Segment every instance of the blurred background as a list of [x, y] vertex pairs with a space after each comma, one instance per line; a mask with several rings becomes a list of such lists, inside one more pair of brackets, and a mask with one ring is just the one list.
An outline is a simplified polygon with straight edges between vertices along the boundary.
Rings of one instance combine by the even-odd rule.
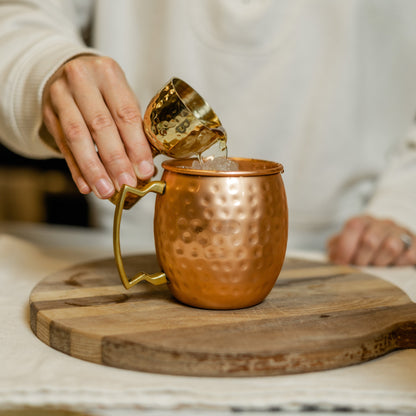
[[0, 145], [0, 221], [24, 222], [74, 225], [84, 227], [91, 226], [87, 200], [84, 196], [79, 193], [74, 184], [64, 160], [57, 159], [43, 160], [32, 160], [19, 156]]

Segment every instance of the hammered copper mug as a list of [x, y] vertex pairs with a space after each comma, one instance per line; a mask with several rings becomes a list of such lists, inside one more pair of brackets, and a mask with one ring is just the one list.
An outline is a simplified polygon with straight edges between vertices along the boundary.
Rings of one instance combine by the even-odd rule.
[[[127, 289], [144, 280], [154, 284], [167, 284], [174, 297], [183, 303], [191, 306], [209, 309], [236, 309], [252, 306], [264, 300], [272, 289], [279, 274], [285, 257], [288, 232], [288, 214], [285, 190], [281, 175], [283, 168], [281, 164], [269, 161], [239, 158], [231, 158], [239, 164], [238, 171], [227, 172], [190, 169], [193, 159], [164, 161], [162, 165], [164, 169], [161, 181], [154, 181], [139, 189], [124, 185], [121, 191], [121, 196], [116, 206], [114, 221], [114, 253], [121, 280]], [[120, 250], [120, 225], [124, 202], [129, 194], [143, 196], [149, 192], [157, 192], [154, 217], [154, 233], [157, 258], [162, 271], [151, 274], [141, 272], [130, 278], [126, 275]]]

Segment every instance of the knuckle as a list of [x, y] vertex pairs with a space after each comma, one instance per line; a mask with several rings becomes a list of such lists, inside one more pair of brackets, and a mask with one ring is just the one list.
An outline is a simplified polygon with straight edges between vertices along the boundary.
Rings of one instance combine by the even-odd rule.
[[101, 156], [102, 159], [105, 164], [111, 166], [120, 165], [126, 161], [126, 154], [121, 151], [112, 151], [112, 152], [105, 154]]
[[119, 73], [121, 69], [120, 68], [117, 62], [113, 59], [107, 56], [101, 56], [96, 59], [96, 63], [100, 68], [103, 73], [107, 75], [112, 76]]
[[85, 76], [88, 71], [88, 67], [84, 60], [80, 59], [73, 59], [66, 63], [63, 68], [63, 72], [68, 79], [74, 79], [81, 78], [85, 77]]
[[103, 175], [103, 171], [101, 165], [98, 160], [96, 160], [93, 158], [88, 158], [88, 157], [79, 162], [79, 164], [81, 172], [85, 177], [89, 179], [89, 181], [93, 183], [96, 179], [102, 177]]
[[129, 123], [133, 123], [140, 122], [141, 120], [141, 116], [140, 112], [138, 108], [132, 105], [127, 104], [122, 106], [118, 108], [116, 113], [117, 119], [121, 121], [122, 122]]
[[58, 79], [57, 79], [49, 85], [49, 95], [52, 96], [52, 97], [60, 94], [63, 88], [62, 81]]
[[94, 116], [89, 123], [89, 127], [92, 133], [96, 133], [99, 132], [104, 129], [112, 126], [113, 125], [113, 121], [110, 115], [109, 114], [99, 113]]
[[383, 250], [388, 253], [392, 256], [397, 256], [395, 255], [401, 254], [400, 253], [402, 249], [401, 242], [396, 238], [392, 237], [388, 237], [384, 242], [383, 246]]
[[345, 224], [345, 228], [349, 230], [360, 230], [363, 226], [363, 219], [359, 217], [352, 217], [354, 218], [350, 218]]
[[109, 57], [105, 56], [98, 56], [94, 57], [89, 57], [86, 60], [85, 57], [77, 58], [71, 60], [66, 63], [63, 67], [63, 72], [68, 79], [77, 79], [85, 77], [91, 72], [99, 72], [106, 75], [113, 76], [122, 72], [121, 68], [115, 60]]
[[365, 233], [362, 238], [362, 244], [365, 248], [369, 249], [373, 249], [377, 248], [378, 244], [378, 237], [371, 233]]
[[77, 122], [73, 121], [72, 121], [67, 124], [67, 125], [64, 131], [65, 132], [65, 136], [69, 144], [74, 143], [78, 141], [82, 138], [83, 134], [83, 128], [81, 124]]

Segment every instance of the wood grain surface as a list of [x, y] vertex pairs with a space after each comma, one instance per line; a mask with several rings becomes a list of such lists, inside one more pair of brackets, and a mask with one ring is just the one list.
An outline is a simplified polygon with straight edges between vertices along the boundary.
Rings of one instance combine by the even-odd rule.
[[[387, 282], [353, 268], [288, 258], [273, 290], [263, 303], [250, 308], [230, 311], [217, 311], [198, 309], [183, 305], [172, 297], [166, 285], [158, 286], [143, 283], [127, 291], [120, 283], [114, 260], [109, 259], [78, 265], [61, 271], [42, 280], [33, 290], [30, 296], [31, 328], [38, 338], [49, 346], [77, 358], [115, 367], [157, 373], [200, 376], [255, 376], [298, 373], [330, 369], [363, 362], [380, 356], [396, 349], [416, 348], [416, 305], [398, 288]], [[125, 257], [126, 271], [131, 274], [140, 270], [149, 271], [159, 270], [154, 255]]]

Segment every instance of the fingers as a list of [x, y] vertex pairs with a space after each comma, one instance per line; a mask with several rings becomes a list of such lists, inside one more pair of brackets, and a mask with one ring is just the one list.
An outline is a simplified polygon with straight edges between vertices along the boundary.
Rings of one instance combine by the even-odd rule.
[[[416, 245], [415, 236], [409, 234], [407, 230], [392, 221], [377, 219], [367, 216], [360, 216], [347, 221], [340, 233], [330, 239], [328, 243], [328, 254], [331, 261], [341, 264], [355, 264], [361, 266], [375, 265], [373, 266], [406, 265], [416, 264]], [[405, 233], [410, 235], [410, 243], [405, 245], [401, 238]]]
[[374, 253], [372, 261], [367, 263], [379, 266], [386, 266], [391, 265], [396, 263], [399, 257], [404, 251], [404, 247], [403, 243], [400, 238], [400, 234], [405, 230], [400, 230], [399, 228], [391, 227], [386, 232], [383, 241], [377, 242], [374, 248]]
[[49, 86], [45, 88], [44, 119], [46, 126], [55, 139], [67, 162], [79, 190], [84, 193], [88, 187], [100, 198], [108, 198], [124, 184], [136, 186], [138, 176], [142, 179], [151, 178], [154, 169], [151, 151], [143, 132], [139, 106], [119, 66], [112, 59], [99, 57], [81, 57], [68, 62]]
[[[70, 97], [73, 103], [71, 108], [69, 102], [63, 103], [67, 105], [61, 108], [56, 104], [57, 113], [60, 117], [64, 131], [68, 134], [68, 142], [75, 159], [79, 162], [80, 169], [87, 181], [96, 189], [101, 189], [100, 195], [105, 198], [111, 196], [114, 191], [113, 183], [118, 190], [124, 182], [132, 186], [136, 185], [135, 175], [124, 148], [123, 142], [120, 138], [116, 123], [112, 116], [99, 88], [101, 81], [95, 77], [95, 73], [87, 72], [84, 67], [78, 67], [78, 65], [73, 65], [68, 67], [66, 74], [71, 90], [71, 95], [61, 94], [61, 101], [63, 96]], [[92, 140], [84, 140], [85, 135], [89, 131]], [[99, 153], [95, 152], [95, 145]], [[69, 115], [69, 107], [72, 111]], [[72, 127], [69, 122], [73, 123]]]
[[[142, 128], [142, 120], [138, 104], [133, 93], [130, 89], [123, 89], [123, 85], [126, 81], [122, 73], [117, 76], [111, 76], [111, 71], [105, 82], [106, 88], [102, 88], [103, 97], [106, 102], [123, 140], [126, 152], [132, 164], [137, 177], [144, 179], [148, 178], [154, 173], [154, 168], [152, 154]], [[111, 70], [118, 73], [117, 67]]]
[[68, 149], [63, 152], [69, 166], [69, 160], [73, 159], [82, 176], [97, 196], [101, 198], [109, 198], [114, 192], [114, 187], [111, 179], [97, 153], [94, 140], [92, 140], [90, 131], [81, 111], [74, 100], [73, 96], [66, 83], [62, 81], [57, 81], [51, 88], [51, 94], [53, 94], [52, 106], [60, 123], [63, 133], [63, 137], [55, 138], [60, 149]]
[[393, 223], [389, 221], [379, 220], [375, 220], [369, 217], [365, 217], [366, 225], [361, 235], [354, 258], [353, 257], [354, 264], [365, 266], [371, 264], [382, 266], [385, 266], [391, 263], [400, 253], [402, 249], [400, 242], [395, 234]]
[[77, 187], [79, 191], [83, 194], [87, 194], [91, 192], [91, 189], [83, 177], [78, 166], [73, 157], [71, 152], [66, 144], [65, 137], [60, 123], [50, 105], [45, 105], [43, 111], [43, 118], [46, 126], [51, 135], [54, 137], [59, 149], [64, 157], [70, 170], [73, 180]]
[[360, 241], [369, 221], [367, 217], [358, 217], [350, 220], [346, 223], [341, 233], [331, 240], [328, 245], [328, 251], [331, 261], [340, 264], [349, 264], [353, 263], [357, 253], [357, 248], [359, 247]]

